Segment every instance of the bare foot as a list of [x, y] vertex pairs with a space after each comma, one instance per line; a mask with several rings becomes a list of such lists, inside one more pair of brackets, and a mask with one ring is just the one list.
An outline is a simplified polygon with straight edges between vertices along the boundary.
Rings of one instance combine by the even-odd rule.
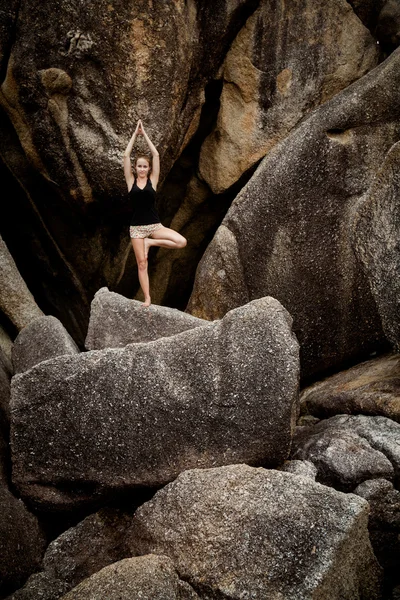
[[151, 244], [150, 243], [150, 239], [148, 238], [144, 238], [144, 254], [146, 259], [148, 258], [148, 254], [149, 248]]
[[151, 303], [151, 299], [150, 297], [146, 299], [145, 300], [142, 306], [145, 307], [149, 307]]

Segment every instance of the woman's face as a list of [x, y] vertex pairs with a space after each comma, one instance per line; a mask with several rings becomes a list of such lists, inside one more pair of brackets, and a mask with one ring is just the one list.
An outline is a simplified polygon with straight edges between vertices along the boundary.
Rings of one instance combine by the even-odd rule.
[[148, 161], [146, 160], [147, 159], [139, 158], [136, 163], [136, 170], [138, 177], [146, 177], [148, 174], [150, 169], [150, 165]]

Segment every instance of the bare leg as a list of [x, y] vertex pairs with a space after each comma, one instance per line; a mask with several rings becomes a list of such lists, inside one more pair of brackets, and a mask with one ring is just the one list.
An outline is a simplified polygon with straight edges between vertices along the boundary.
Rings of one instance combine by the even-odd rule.
[[183, 248], [186, 246], [187, 242], [183, 236], [177, 232], [169, 228], [161, 227], [155, 231], [151, 234], [151, 238], [145, 238], [144, 243], [144, 248], [145, 256], [147, 257], [149, 248], [152, 246], [156, 246], [161, 247], [174, 249]]
[[131, 240], [137, 263], [138, 267], [138, 273], [140, 285], [142, 290], [144, 294], [144, 306], [148, 307], [151, 303], [151, 300], [149, 286], [148, 267], [148, 263], [147, 258], [145, 255], [145, 248], [144, 239], [138, 238], [131, 238]]

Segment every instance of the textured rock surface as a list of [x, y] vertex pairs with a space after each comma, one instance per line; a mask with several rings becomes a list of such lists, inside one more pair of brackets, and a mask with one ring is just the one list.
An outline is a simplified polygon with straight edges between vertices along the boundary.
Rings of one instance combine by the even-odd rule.
[[292, 457], [313, 462], [317, 466], [318, 472], [317, 479], [341, 489], [350, 489], [365, 480], [382, 477], [390, 479], [394, 476], [398, 480], [400, 473], [400, 425], [391, 420], [384, 417], [371, 417], [360, 415], [354, 416], [338, 415], [308, 427], [299, 427], [296, 432], [291, 451]]
[[76, 586], [82, 581], [106, 566], [129, 556], [129, 552], [124, 542], [124, 532], [130, 523], [131, 515], [128, 511], [124, 511], [113, 509], [103, 509], [98, 512], [89, 516], [75, 526], [64, 532], [48, 546], [43, 559], [42, 572], [31, 576], [23, 588], [14, 594], [13, 600], [34, 600], [38, 598], [48, 600], [56, 600]]
[[298, 372], [298, 344], [291, 332], [291, 319], [283, 307], [273, 298], [264, 298], [230, 312], [223, 320], [152, 342], [52, 359], [14, 377], [12, 384], [12, 419], [11, 440], [13, 456], [13, 481], [23, 495], [43, 505], [68, 505], [95, 498], [97, 493], [116, 491], [139, 485], [155, 486], [165, 483], [187, 468], [206, 467], [243, 461], [255, 464], [279, 465], [287, 457], [297, 414]]
[[22, 501], [15, 498], [4, 485], [0, 483], [0, 595], [7, 586], [20, 586], [28, 576], [39, 567], [44, 549], [44, 538], [39, 529], [37, 519], [26, 508]]
[[9, 449], [8, 445], [9, 429], [9, 414], [10, 392], [10, 382], [13, 371], [11, 362], [0, 347], [0, 483], [7, 483], [9, 474]]
[[307, 477], [315, 481], [317, 473], [317, 469], [315, 465], [311, 462], [307, 460], [290, 460], [285, 462], [283, 466], [279, 470], [290, 473]]
[[204, 320], [198, 319], [180, 311], [166, 307], [151, 305], [148, 309], [144, 309], [141, 303], [125, 298], [118, 294], [111, 292], [106, 288], [102, 288], [96, 294], [91, 306], [91, 312], [88, 331], [85, 344], [88, 350], [123, 347], [130, 343], [147, 342], [163, 337], [173, 335], [189, 329], [205, 325]]
[[134, 558], [129, 558], [104, 568], [66, 595], [63, 600], [104, 600], [133, 600], [137, 599], [150, 600], [195, 600], [199, 598], [192, 588], [186, 583], [180, 580], [170, 559], [165, 556], [148, 555]]
[[279, 141], [286, 135], [306, 113], [327, 100], [372, 69], [378, 63], [378, 50], [375, 39], [359, 20], [347, 2], [343, 0], [332, 0], [328, 5], [322, 1], [309, 0], [292, 2], [278, 5], [272, 11], [270, 2], [262, 2], [235, 39], [226, 58], [223, 69], [224, 84], [220, 100], [221, 104], [216, 127], [203, 144], [199, 164], [200, 174], [209, 185], [214, 193], [221, 193], [237, 181], [243, 173], [261, 158]]
[[400, 143], [396, 143], [391, 149], [378, 172], [374, 182], [366, 197], [357, 207], [353, 216], [354, 244], [355, 250], [370, 284], [371, 291], [377, 305], [382, 321], [383, 328], [387, 337], [396, 349], [400, 351], [400, 311], [399, 306], [400, 284], [398, 280], [398, 275], [400, 268], [400, 255], [398, 247], [398, 241], [400, 233], [400, 211], [398, 199], [400, 194]]
[[390, 579], [392, 587], [400, 582], [400, 576], [398, 568], [400, 561], [400, 492], [394, 488], [390, 482], [381, 479], [370, 481], [366, 481], [357, 487], [353, 492], [368, 501], [370, 505], [369, 528], [371, 541], [376, 555], [380, 563], [385, 569], [385, 575]]
[[399, 0], [386, 0], [380, 12], [376, 30], [376, 34], [384, 50], [389, 53], [391, 52], [400, 45], [400, 4]]
[[310, 375], [374, 348], [383, 338], [380, 319], [369, 288], [368, 280], [360, 268], [352, 250], [353, 229], [349, 224], [349, 217], [360, 199], [371, 186], [375, 174], [390, 148], [399, 139], [400, 101], [397, 91], [400, 84], [400, 52], [396, 51], [382, 64], [317, 109], [267, 155], [250, 181], [235, 199], [222, 224], [232, 237], [228, 249], [220, 246], [220, 229], [198, 266], [194, 288], [188, 308], [189, 313], [202, 318], [219, 319], [227, 309], [253, 298], [269, 294], [281, 301], [293, 317], [295, 331], [301, 344], [304, 375]]
[[19, 330], [26, 326], [33, 320], [43, 315], [21, 276], [15, 263], [6, 245], [0, 235], [0, 309], [14, 325]]
[[382, 477], [392, 479], [394, 474], [392, 464], [381, 452], [374, 450], [368, 442], [354, 432], [340, 428], [321, 426], [317, 425], [311, 428], [299, 428], [294, 439], [292, 449], [292, 456], [298, 459], [311, 461], [317, 468], [317, 481], [343, 491], [350, 492], [361, 482], [370, 479]]
[[212, 599], [223, 598], [239, 599], [251, 596], [255, 599], [338, 599], [379, 598], [379, 568], [370, 546], [367, 532], [368, 504], [359, 502], [356, 496], [341, 494], [305, 478], [285, 473], [252, 468], [245, 465], [236, 465], [216, 469], [188, 471], [182, 474], [136, 512], [128, 538], [133, 552], [139, 554], [148, 552], [168, 555], [172, 560], [180, 576], [191, 585], [202, 598]]
[[60, 321], [52, 316], [45, 316], [36, 319], [23, 329], [14, 341], [12, 356], [13, 365], [15, 374], [26, 371], [37, 364], [44, 361], [57, 356], [79, 354], [79, 349]]
[[400, 422], [400, 355], [388, 355], [367, 361], [315, 384], [302, 391], [300, 398], [302, 414], [309, 413], [320, 418], [330, 417], [339, 414], [352, 414], [381, 415]]

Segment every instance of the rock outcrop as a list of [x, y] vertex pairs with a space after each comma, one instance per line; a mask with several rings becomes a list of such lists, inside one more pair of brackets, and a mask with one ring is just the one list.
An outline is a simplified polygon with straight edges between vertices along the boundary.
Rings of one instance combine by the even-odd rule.
[[262, 2], [236, 37], [226, 57], [222, 71], [223, 87], [216, 127], [203, 143], [199, 164], [200, 175], [217, 195], [229, 188], [254, 164], [266, 155], [307, 113], [345, 88], [378, 64], [379, 50], [375, 40], [345, 0], [332, 0], [328, 7], [324, 1], [308, 1], [272, 5], [268, 2]]
[[136, 599], [145, 600], [195, 600], [199, 598], [190, 585], [180, 579], [171, 560], [165, 556], [148, 555], [134, 558], [129, 558], [104, 568], [99, 572], [83, 582], [62, 599], [67, 600], [104, 600], [132, 600]]
[[153, 305], [145, 309], [140, 302], [128, 299], [118, 294], [111, 292], [106, 288], [102, 288], [96, 294], [91, 306], [90, 320], [85, 345], [88, 350], [123, 347], [131, 343], [148, 342], [159, 338], [173, 335], [205, 324], [204, 320], [196, 318], [175, 309]]
[[380, 599], [379, 585], [380, 569], [371, 549], [367, 531], [368, 505], [353, 495], [345, 495], [318, 484], [307, 478], [280, 472], [252, 468], [245, 465], [236, 465], [214, 469], [186, 471], [136, 511], [127, 539], [134, 554], [156, 553], [170, 556], [180, 576], [192, 586], [201, 598], [214, 599], [223, 598], [240, 599], [251, 593], [254, 599], [279, 598], [283, 600], [306, 598], [330, 600]]
[[14, 342], [12, 354], [13, 365], [15, 374], [23, 372], [44, 361], [57, 356], [79, 354], [79, 349], [60, 321], [52, 316], [43, 316], [33, 321], [20, 332]]
[[279, 465], [287, 458], [298, 410], [297, 402], [299, 369], [298, 344], [291, 331], [291, 319], [285, 309], [273, 298], [264, 298], [232, 311], [219, 321], [152, 342], [128, 345], [124, 348], [95, 351], [51, 359], [12, 379], [12, 402], [11, 443], [13, 459], [13, 481], [23, 496], [44, 507], [52, 508], [73, 506], [94, 500], [104, 493], [112, 493], [136, 486], [156, 486], [167, 483], [187, 468], [207, 467], [244, 461], [253, 464]]
[[373, 184], [375, 176], [390, 149], [399, 138], [400, 100], [397, 91], [400, 84], [400, 52], [398, 49], [383, 63], [317, 109], [267, 155], [247, 185], [236, 198], [198, 266], [194, 289], [187, 311], [198, 317], [212, 319], [219, 318], [230, 308], [266, 294], [276, 297], [288, 309], [294, 320], [294, 328], [302, 349], [302, 365], [304, 376], [311, 375], [377, 348], [384, 338], [379, 314], [369, 287], [370, 283], [360, 267], [353, 250], [354, 234], [349, 222], [360, 200]]
[[325, 418], [340, 414], [362, 414], [375, 416], [380, 415], [390, 418], [400, 423], [400, 356], [395, 354], [379, 357], [362, 363], [342, 372], [336, 374], [303, 390], [300, 397], [301, 409], [301, 414], [310, 414], [320, 418]]

